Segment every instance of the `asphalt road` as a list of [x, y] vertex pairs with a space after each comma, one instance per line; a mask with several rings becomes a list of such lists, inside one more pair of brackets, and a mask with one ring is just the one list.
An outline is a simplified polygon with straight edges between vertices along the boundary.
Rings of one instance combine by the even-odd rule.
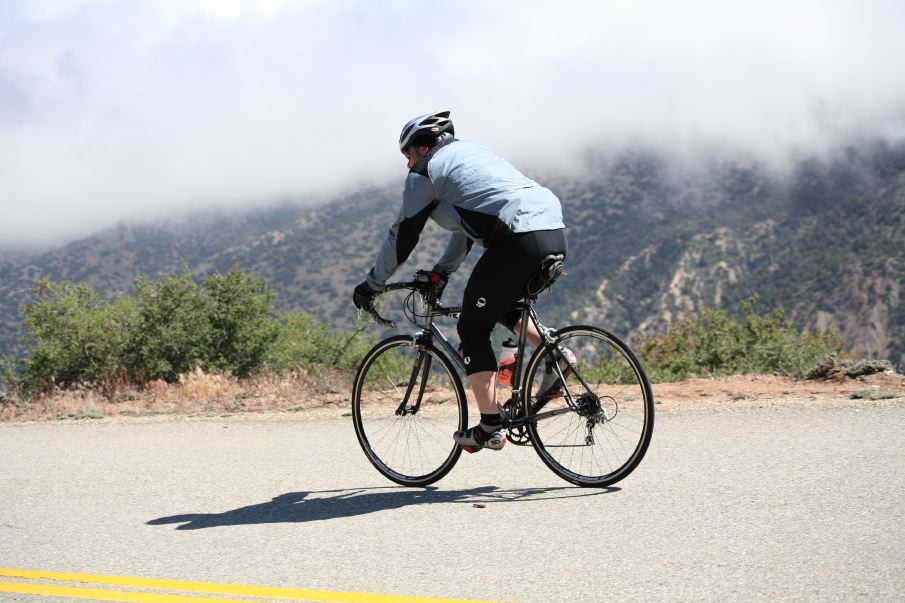
[[[6, 568], [496, 601], [746, 600], [903, 600], [905, 596], [905, 405], [872, 408], [797, 408], [738, 411], [660, 413], [649, 453], [635, 473], [609, 491], [574, 488], [548, 471], [529, 447], [464, 456], [453, 472], [429, 490], [397, 488], [374, 471], [359, 449], [350, 420], [186, 420], [165, 422], [0, 424], [0, 567]], [[62, 601], [67, 599], [0, 591], [0, 601]]]

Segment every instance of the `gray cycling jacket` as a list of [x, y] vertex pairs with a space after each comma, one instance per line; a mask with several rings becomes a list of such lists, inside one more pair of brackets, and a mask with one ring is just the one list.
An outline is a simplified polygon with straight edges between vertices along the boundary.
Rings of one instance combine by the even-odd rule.
[[416, 245], [428, 217], [452, 233], [445, 252], [432, 270], [448, 274], [454, 272], [465, 258], [475, 241], [488, 248], [493, 242], [510, 234], [564, 228], [560, 200], [549, 190], [523, 175], [505, 160], [480, 145], [458, 140], [450, 137], [439, 143], [413, 166], [406, 179], [401, 210], [388, 235], [368, 276], [368, 284], [377, 290], [382, 290], [386, 281], [408, 257]]

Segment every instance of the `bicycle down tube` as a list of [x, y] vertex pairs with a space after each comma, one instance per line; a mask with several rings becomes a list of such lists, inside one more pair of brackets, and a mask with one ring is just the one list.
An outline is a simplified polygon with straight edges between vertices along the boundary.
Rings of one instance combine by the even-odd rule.
[[[524, 393], [521, 387], [523, 365], [526, 359], [525, 346], [527, 339], [527, 317], [531, 320], [538, 332], [546, 336], [547, 330], [541, 322], [531, 303], [519, 302], [515, 307], [521, 309], [522, 315], [520, 322], [519, 343], [515, 366], [513, 370], [513, 381], [512, 398], [519, 402]], [[500, 405], [504, 418], [504, 426], [508, 428], [523, 425], [531, 421], [549, 418], [574, 411], [574, 400], [570, 392], [566, 390], [565, 395], [569, 407], [517, 418], [508, 417], [509, 413]], [[459, 351], [438, 327], [432, 322], [432, 314], [427, 326], [433, 338], [440, 341], [442, 346], [449, 356], [464, 373], [466, 369], [466, 365]], [[461, 312], [461, 308], [457, 307], [445, 308], [441, 315], [450, 316]], [[554, 363], [554, 368], [560, 379], [565, 380], [558, 363]], [[583, 386], [588, 387], [577, 371], [573, 371]], [[423, 332], [415, 336], [421, 336]]]

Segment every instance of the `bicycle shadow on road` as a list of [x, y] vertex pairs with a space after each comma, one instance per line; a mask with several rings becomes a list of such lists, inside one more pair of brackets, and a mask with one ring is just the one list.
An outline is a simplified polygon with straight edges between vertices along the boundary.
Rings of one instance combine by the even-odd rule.
[[182, 524], [177, 526], [176, 530], [191, 530], [216, 527], [276, 523], [300, 523], [356, 516], [421, 504], [464, 503], [480, 505], [503, 503], [524, 502], [595, 496], [619, 491], [618, 486], [591, 490], [569, 487], [513, 489], [500, 489], [493, 485], [462, 490], [439, 490], [433, 487], [422, 489], [400, 488], [368, 488], [285, 493], [267, 502], [246, 506], [220, 513], [201, 513], [176, 515], [149, 520], [146, 525]]

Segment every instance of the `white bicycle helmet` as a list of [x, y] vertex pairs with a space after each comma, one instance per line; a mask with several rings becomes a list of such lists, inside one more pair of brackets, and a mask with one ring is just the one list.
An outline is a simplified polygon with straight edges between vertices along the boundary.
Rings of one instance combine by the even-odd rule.
[[399, 141], [399, 149], [405, 156], [407, 147], [411, 145], [413, 140], [418, 137], [426, 136], [438, 138], [446, 132], [453, 136], [455, 132], [452, 121], [449, 119], [450, 111], [443, 111], [434, 113], [422, 115], [415, 118], [406, 123], [402, 130]]

